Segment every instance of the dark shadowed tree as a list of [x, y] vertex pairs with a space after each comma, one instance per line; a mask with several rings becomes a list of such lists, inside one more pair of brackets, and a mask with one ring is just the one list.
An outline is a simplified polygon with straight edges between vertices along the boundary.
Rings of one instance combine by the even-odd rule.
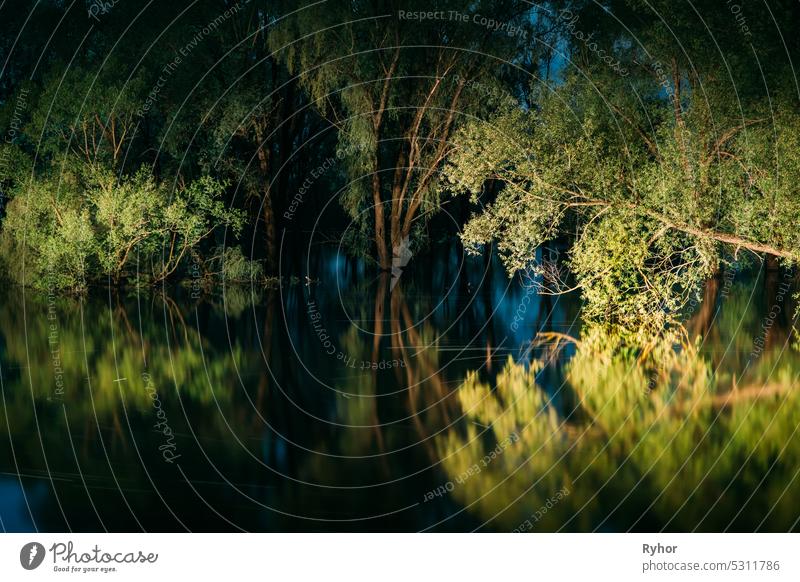
[[339, 152], [347, 167], [350, 182], [341, 201], [361, 234], [373, 242], [380, 268], [390, 269], [393, 249], [398, 249], [440, 205], [438, 182], [440, 166], [451, 150], [451, 137], [458, 127], [473, 116], [483, 116], [505, 96], [520, 72], [530, 65], [535, 17], [529, 3], [512, 1], [488, 2], [441, 1], [361, 2], [289, 3], [298, 9], [294, 15], [278, 25], [270, 39], [272, 49], [297, 77], [317, 108], [338, 131]]

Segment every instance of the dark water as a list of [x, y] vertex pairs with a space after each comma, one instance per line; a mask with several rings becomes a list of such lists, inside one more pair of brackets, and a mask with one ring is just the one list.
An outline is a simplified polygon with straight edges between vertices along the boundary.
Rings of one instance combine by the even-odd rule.
[[[580, 336], [580, 302], [578, 297], [544, 297], [530, 293], [519, 280], [509, 281], [496, 260], [465, 258], [453, 247], [413, 261], [396, 282], [328, 249], [303, 268], [310, 278], [270, 290], [232, 288], [197, 301], [188, 289], [163, 295], [99, 294], [80, 301], [50, 298], [13, 288], [5, 290], [0, 311], [0, 357], [3, 409], [0, 419], [0, 520], [5, 531], [341, 530], [368, 531], [465, 530], [604, 531], [629, 530], [797, 530], [800, 404], [792, 391], [800, 365], [789, 336], [791, 294], [779, 295], [782, 273], [740, 273], [708, 283], [705, 300], [687, 313], [687, 329], [705, 338], [700, 348], [712, 377], [722, 385], [746, 386], [735, 400], [668, 413], [640, 414], [638, 400], [613, 400], [622, 422], [605, 410], [592, 423], [565, 370], [576, 348], [571, 344], [556, 352], [526, 349], [538, 330]], [[615, 379], [602, 361], [581, 371], [627, 390], [628, 370]], [[509, 358], [518, 363], [544, 357], [534, 380], [519, 380], [527, 367], [507, 365]], [[765, 326], [771, 305], [781, 303], [782, 311]], [[769, 386], [769, 394], [746, 392], [751, 385]]]

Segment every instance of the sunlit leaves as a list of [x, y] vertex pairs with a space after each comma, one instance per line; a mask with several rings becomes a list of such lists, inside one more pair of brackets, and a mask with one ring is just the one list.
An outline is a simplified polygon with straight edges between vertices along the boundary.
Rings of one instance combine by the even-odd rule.
[[185, 188], [170, 192], [145, 171], [119, 179], [110, 172], [95, 166], [82, 166], [79, 171], [56, 178], [42, 177], [19, 186], [8, 208], [3, 233], [4, 238], [3, 255], [7, 263], [14, 266], [12, 275], [20, 283], [41, 288], [78, 291], [106, 276], [116, 280], [137, 275], [147, 280], [160, 280], [169, 276], [179, 268], [190, 250], [195, 248], [217, 228], [227, 226], [236, 235], [242, 227], [243, 217], [239, 211], [227, 210], [220, 200], [223, 185], [208, 177], [202, 178]]

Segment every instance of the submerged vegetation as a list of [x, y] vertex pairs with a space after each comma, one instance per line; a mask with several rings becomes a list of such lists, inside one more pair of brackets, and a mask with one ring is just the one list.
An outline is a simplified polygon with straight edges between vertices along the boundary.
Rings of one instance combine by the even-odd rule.
[[[11, 283], [34, 289], [0, 304], [0, 362], [22, 390], [0, 389], [11, 415], [0, 415], [0, 426], [23, 433], [43, 417], [56, 423], [74, 417], [125, 442], [121, 408], [148, 430], [166, 402], [187, 451], [190, 434], [202, 469], [210, 460], [188, 414], [202, 408], [223, 461], [246, 468], [235, 482], [252, 484], [251, 461], [270, 475], [264, 498], [285, 487], [291, 500], [275, 514], [294, 515], [301, 488], [319, 509], [315, 524], [343, 511], [329, 496], [351, 493], [357, 508], [366, 487], [396, 483], [408, 496], [407, 480], [434, 476], [474, 519], [512, 529], [555, 529], [747, 528], [767, 519], [770, 529], [797, 529], [796, 496], [782, 494], [796, 482], [798, 389], [797, 270], [800, 265], [800, 91], [793, 63], [800, 62], [800, 2], [783, 0], [747, 7], [747, 32], [720, 1], [635, 0], [530, 2], [526, 0], [193, 0], [109, 3], [100, 18], [87, 18], [85, 3], [18, 0], [19, 10], [0, 24], [0, 123], [9, 127], [0, 143], [0, 271]], [[206, 482], [223, 500], [208, 509], [237, 511], [215, 467]], [[400, 515], [392, 496], [386, 494], [376, 515]], [[747, 297], [738, 277], [753, 277], [760, 291]], [[424, 507], [434, 494], [404, 500], [405, 509]], [[85, 295], [94, 287], [108, 291], [109, 306]], [[424, 256], [439, 241], [453, 256]], [[553, 323], [563, 299], [574, 312]], [[236, 454], [225, 448], [246, 427]]]

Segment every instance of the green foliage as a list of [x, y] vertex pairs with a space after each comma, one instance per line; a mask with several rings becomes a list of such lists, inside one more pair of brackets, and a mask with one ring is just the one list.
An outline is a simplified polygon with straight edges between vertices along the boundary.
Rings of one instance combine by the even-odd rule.
[[[717, 523], [758, 523], [768, 512], [773, 518], [770, 528], [790, 528], [794, 515], [781, 516], [775, 507], [792, 505], [781, 492], [785, 484], [793, 482], [798, 452], [787, 445], [795, 431], [799, 404], [794, 376], [762, 390], [764, 382], [757, 379], [735, 391], [717, 383], [711, 364], [691, 347], [675, 349], [676, 336], [664, 338], [645, 351], [632, 349], [621, 336], [595, 330], [582, 344], [566, 368], [566, 380], [554, 398], [535, 380], [540, 364], [529, 366], [508, 361], [494, 383], [482, 382], [476, 373], [469, 373], [456, 393], [465, 417], [436, 438], [437, 450], [446, 477], [454, 485], [450, 494], [471, 512], [505, 530], [521, 527], [528, 517], [531, 529], [550, 532], [556, 529], [581, 530], [598, 527], [597, 515], [613, 528], [643, 527], [642, 516], [653, 516], [668, 529], [708, 528]], [[754, 497], [750, 485], [738, 486], [754, 477], [771, 488]], [[686, 499], [713, 499], [715, 505], [686, 503]], [[497, 448], [511, 433], [517, 436], [516, 442]], [[559, 413], [554, 401], [566, 402], [566, 414]], [[745, 504], [754, 511], [738, 512]]]
[[128, 153], [127, 149], [134, 138], [140, 121], [137, 112], [141, 105], [146, 85], [141, 73], [130, 79], [120, 78], [119, 70], [124, 68], [119, 62], [111, 61], [98, 71], [79, 65], [55, 64], [50, 75], [44, 82], [42, 90], [31, 113], [31, 119], [26, 129], [27, 134], [35, 137], [39, 145], [39, 154], [60, 162], [63, 155], [72, 155], [89, 163], [96, 164], [117, 165]]
[[105, 276], [117, 281], [135, 276], [155, 282], [164, 280], [178, 269], [189, 251], [195, 248], [218, 228], [228, 227], [237, 235], [245, 220], [240, 212], [226, 209], [219, 197], [225, 186], [208, 177], [201, 178], [185, 188], [170, 192], [143, 169], [132, 176], [118, 178], [112, 173], [97, 166], [79, 166], [73, 171], [67, 171], [56, 177], [35, 178], [17, 188], [8, 207], [4, 224], [2, 254], [7, 265], [14, 267], [12, 276], [18, 283], [46, 290], [80, 291]]
[[582, 292], [586, 302], [584, 313], [587, 320], [620, 326], [644, 336], [661, 332], [692, 297], [698, 297], [701, 282], [712, 274], [715, 264], [714, 245], [707, 246], [676, 231], [661, 232], [658, 224], [642, 218], [631, 211], [623, 210], [617, 213], [612, 213], [588, 226], [571, 251], [569, 264], [577, 279], [583, 283]]
[[8, 203], [3, 228], [2, 256], [9, 273], [15, 281], [48, 290], [52, 289], [77, 291], [85, 289], [91, 258], [97, 254], [98, 248], [89, 210], [82, 200], [74, 176], [67, 176], [61, 184], [50, 180], [32, 180], [27, 184], [20, 185], [12, 200]]
[[[58, 416], [53, 418], [54, 426], [63, 418], [62, 402], [73, 415], [86, 415], [108, 426], [124, 412], [156, 418], [152, 399], [144, 386], [142, 375], [148, 372], [161, 400], [181, 409], [175, 398], [179, 397], [186, 403], [230, 406], [234, 394], [228, 389], [231, 376], [243, 366], [255, 372], [259, 360], [238, 341], [220, 353], [210, 338], [199, 336], [186, 321], [190, 314], [184, 307], [181, 311], [169, 297], [156, 297], [153, 311], [141, 310], [134, 304], [115, 304], [111, 308], [107, 303], [80, 299], [52, 297], [30, 296], [23, 310], [19, 293], [4, 298], [0, 316], [5, 360], [15, 366], [30, 366], [31, 382], [27, 388], [27, 375], [14, 379], [15, 384], [8, 393], [9, 416], [27, 417], [32, 407], [31, 397], [44, 408], [39, 412], [47, 415], [49, 406], [58, 406]], [[142, 359], [142, 345], [147, 346], [147, 360]], [[164, 312], [169, 314], [169, 326], [164, 325]], [[27, 328], [28, 337], [18, 331]], [[139, 317], [139, 325], [131, 322]]]
[[[378, 4], [367, 2], [338, 3], [317, 11], [311, 2], [291, 3], [293, 14], [276, 26], [269, 43], [290, 72], [298, 75], [311, 101], [338, 131], [338, 152], [350, 180], [340, 200], [361, 235], [373, 238], [382, 268], [390, 266], [392, 248], [414, 233], [416, 222], [424, 223], [441, 205], [438, 171], [449, 149], [453, 131], [471, 117], [485, 117], [490, 109], [508, 95], [520, 71], [509, 65], [520, 53], [527, 33], [534, 28], [531, 5], [520, 2], [465, 2], [461, 0], [443, 0], [433, 3], [414, 0], [400, 4]], [[517, 27], [516, 35], [478, 25], [469, 20], [478, 14]], [[452, 20], [443, 25], [442, 21], [408, 16], [435, 10], [441, 15], [458, 14], [464, 21]], [[352, 233], [351, 237], [363, 247], [363, 239]]]

